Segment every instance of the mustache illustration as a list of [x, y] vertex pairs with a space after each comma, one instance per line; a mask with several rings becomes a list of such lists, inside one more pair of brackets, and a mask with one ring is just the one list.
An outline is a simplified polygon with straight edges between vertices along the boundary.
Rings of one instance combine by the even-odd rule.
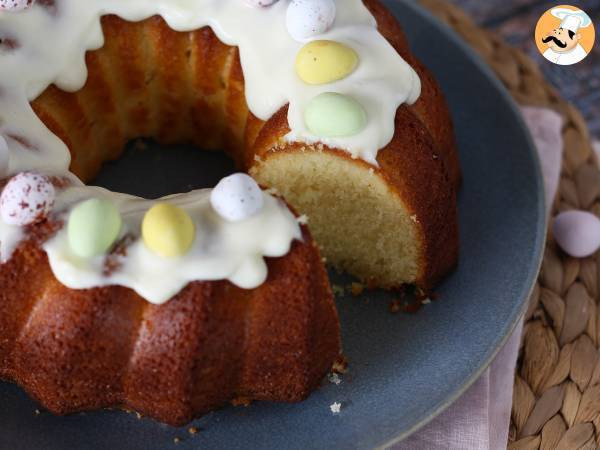
[[549, 36], [547, 37], [542, 39], [543, 44], [544, 43], [547, 43], [551, 41], [553, 41], [557, 46], [561, 48], [565, 48], [567, 45], [567, 44], [562, 42], [557, 38], [554, 36]]

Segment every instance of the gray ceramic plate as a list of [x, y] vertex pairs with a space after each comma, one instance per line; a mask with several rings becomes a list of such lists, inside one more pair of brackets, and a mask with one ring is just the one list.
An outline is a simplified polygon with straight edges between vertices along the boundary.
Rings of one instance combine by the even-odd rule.
[[[454, 116], [464, 172], [464, 185], [460, 196], [461, 260], [459, 269], [439, 289], [440, 300], [429, 305], [416, 315], [393, 315], [388, 312], [389, 294], [384, 293], [338, 299], [345, 351], [352, 367], [339, 386], [327, 383], [304, 403], [291, 405], [261, 403], [246, 407], [229, 407], [194, 422], [201, 432], [191, 438], [185, 429], [175, 429], [121, 412], [106, 411], [59, 418], [43, 412], [35, 416], [36, 404], [14, 385], [0, 384], [0, 449], [170, 449], [176, 436], [184, 438], [177, 448], [230, 449], [286, 448], [301, 449], [323, 448], [366, 449], [389, 444], [416, 430], [453, 402], [483, 371], [512, 330], [523, 308], [538, 268], [544, 241], [544, 206], [541, 177], [532, 145], [515, 107], [493, 74], [447, 29], [411, 2], [387, 1], [404, 26], [417, 55], [431, 68], [445, 90]], [[127, 157], [105, 171], [99, 182], [111, 188], [150, 196], [173, 192], [197, 185], [198, 173], [213, 174], [214, 178], [200, 181], [212, 185], [229, 166], [223, 159], [211, 154], [200, 159], [185, 149], [175, 149], [172, 158], [152, 150], [145, 153], [129, 152]], [[155, 175], [149, 192], [147, 183], [140, 184], [140, 165]], [[333, 416], [328, 406], [337, 401], [343, 405], [341, 414]]]

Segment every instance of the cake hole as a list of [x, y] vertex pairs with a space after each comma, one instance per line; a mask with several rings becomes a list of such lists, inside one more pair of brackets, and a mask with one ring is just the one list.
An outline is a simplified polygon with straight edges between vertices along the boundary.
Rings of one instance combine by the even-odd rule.
[[105, 163], [99, 173], [89, 184], [100, 186], [110, 190], [152, 199], [202, 188], [213, 188], [221, 178], [236, 172], [234, 161], [223, 152], [201, 150], [190, 145], [162, 146], [150, 139], [137, 139], [128, 143], [122, 155], [117, 160]]
[[[242, 85], [243, 79], [240, 71], [230, 63], [237, 50], [220, 42], [209, 28], [198, 29], [192, 37], [170, 29], [163, 19], [155, 16], [139, 23], [130, 23], [115, 16], [104, 16], [101, 20], [106, 42], [103, 47], [85, 55], [89, 73], [84, 86], [77, 92], [65, 92], [55, 85], [49, 86], [40, 96], [31, 102], [32, 109], [40, 119], [71, 151], [70, 170], [87, 184], [96, 184], [114, 191], [150, 198], [189, 191], [196, 188], [213, 187], [224, 176], [233, 172], [233, 164], [229, 157], [209, 150], [223, 150], [231, 156], [242, 171], [245, 166], [244, 153], [245, 126], [248, 112], [244, 97], [230, 87]], [[156, 64], [166, 52], [170, 55], [168, 64]], [[122, 46], [122, 30], [128, 30], [127, 47]]]

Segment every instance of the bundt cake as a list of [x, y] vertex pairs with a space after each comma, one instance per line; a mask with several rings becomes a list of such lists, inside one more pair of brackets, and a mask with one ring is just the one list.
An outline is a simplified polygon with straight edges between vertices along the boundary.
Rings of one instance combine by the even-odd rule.
[[[437, 83], [411, 54], [397, 22], [377, 0], [165, 0], [155, 1], [0, 0], [0, 297], [0, 377], [16, 382], [56, 414], [120, 405], [176, 426], [236, 398], [295, 402], [308, 396], [340, 353], [339, 323], [319, 251], [306, 226], [306, 220], [327, 261], [376, 287], [393, 288], [412, 283], [427, 291], [453, 269], [459, 256], [455, 193], [460, 183], [460, 171], [449, 114]], [[216, 187], [151, 201], [86, 185], [107, 161], [119, 157], [127, 141], [143, 135], [163, 143], [190, 142], [203, 149], [224, 149], [244, 172], [223, 179]]]

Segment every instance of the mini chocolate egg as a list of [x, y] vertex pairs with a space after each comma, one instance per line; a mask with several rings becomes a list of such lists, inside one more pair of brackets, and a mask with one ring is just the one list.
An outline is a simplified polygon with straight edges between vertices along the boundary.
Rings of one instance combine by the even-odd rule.
[[33, 4], [34, 0], [0, 0], [0, 10], [15, 12], [21, 11], [27, 8]]
[[9, 166], [9, 151], [7, 143], [4, 137], [0, 135], [0, 179], [4, 177], [7, 174]]
[[361, 105], [356, 100], [349, 96], [337, 93], [328, 92], [319, 95], [311, 100], [307, 106], [305, 112], [305, 123], [310, 132], [316, 136], [326, 138], [345, 137], [355, 135], [364, 129], [367, 123], [367, 116], [365, 111]]
[[261, 8], [265, 8], [270, 6], [277, 2], [279, 0], [244, 0], [247, 5], [254, 7]]
[[70, 247], [75, 254], [83, 258], [89, 258], [101, 255], [107, 252], [113, 245], [117, 239], [121, 230], [122, 222], [120, 212], [112, 202], [104, 199], [92, 198], [76, 205], [72, 210], [69, 216], [67, 230]]
[[600, 246], [600, 219], [596, 216], [588, 212], [580, 211], [568, 211], [560, 214], [554, 219], [553, 231], [555, 240], [564, 251], [573, 257], [580, 258], [588, 257], [597, 251]]
[[264, 194], [254, 179], [247, 175], [242, 173], [237, 173], [222, 179], [212, 191], [210, 199], [213, 209], [222, 217], [226, 220], [232, 222], [239, 222], [247, 219], [256, 214], [263, 208], [264, 202]]
[[293, 38], [298, 41], [304, 41], [314, 36], [324, 33], [330, 29], [335, 21], [336, 13], [336, 8], [334, 0], [292, 0], [287, 10], [286, 21], [288, 31]]
[[6, 224], [16, 226], [24, 226], [36, 223], [44, 220], [50, 212], [53, 206], [55, 198], [55, 189], [49, 178], [44, 175], [34, 172], [23, 172], [11, 178], [0, 195], [0, 215]]
[[167, 203], [157, 203], [145, 214], [142, 225], [142, 235], [144, 243], [150, 250], [163, 257], [168, 258], [182, 256], [189, 250], [192, 245], [195, 238], [195, 227], [193, 221], [186, 211], [174, 205]]
[[296, 71], [301, 80], [308, 84], [316, 85], [330, 83], [345, 78], [354, 71], [358, 63], [358, 55], [353, 49], [341, 43], [327, 40], [315, 40], [305, 45], [300, 51], [296, 59]]

